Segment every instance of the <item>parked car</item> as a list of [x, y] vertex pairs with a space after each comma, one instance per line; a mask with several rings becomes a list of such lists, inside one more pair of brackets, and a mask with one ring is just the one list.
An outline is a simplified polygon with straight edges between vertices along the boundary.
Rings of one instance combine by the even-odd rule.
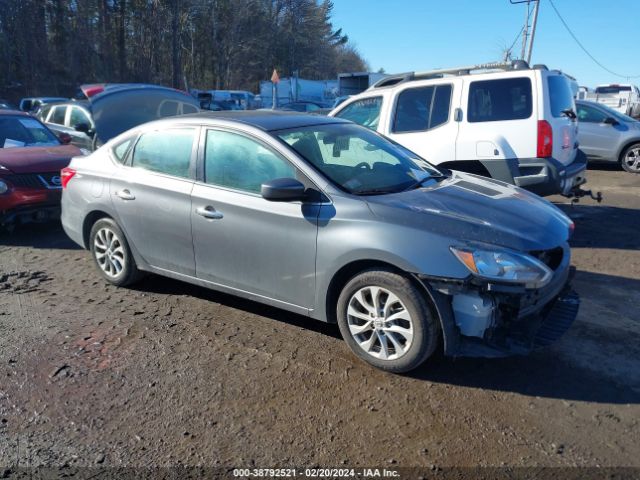
[[19, 110], [26, 112], [35, 112], [40, 108], [47, 104], [58, 102], [63, 102], [69, 100], [68, 98], [58, 97], [30, 97], [21, 99], [19, 106]]
[[590, 160], [601, 160], [619, 163], [629, 173], [640, 173], [640, 121], [620, 113], [602, 104], [586, 101], [576, 101], [577, 111], [579, 122], [579, 133], [578, 137], [581, 148]]
[[325, 107], [317, 103], [308, 101], [298, 101], [284, 104], [278, 107], [279, 110], [291, 111], [312, 113]]
[[541, 195], [561, 194], [568, 195], [585, 182], [586, 158], [578, 149], [574, 102], [570, 79], [558, 71], [548, 70], [545, 66], [530, 68], [523, 60], [506, 64], [492, 64], [389, 76], [375, 84], [363, 93], [350, 98], [328, 115], [350, 120], [379, 132], [441, 167], [482, 175], [522, 187]]
[[199, 108], [198, 102], [191, 96], [179, 90], [157, 86], [128, 84], [121, 86], [111, 86], [100, 93], [93, 95], [87, 101], [72, 101], [54, 104], [40, 110], [38, 116], [50, 129], [59, 134], [63, 133], [72, 137], [72, 143], [80, 148], [91, 151], [115, 136], [133, 127], [152, 120], [169, 116], [197, 112]]
[[76, 147], [67, 144], [71, 138], [65, 137], [60, 140], [38, 120], [24, 112], [5, 110], [0, 110], [0, 227], [12, 229], [17, 224], [48, 220], [59, 216], [60, 208], [61, 179], [60, 174], [61, 169], [67, 166], [71, 157], [82, 154]]
[[608, 84], [596, 86], [595, 92], [587, 92], [584, 97], [585, 100], [591, 101], [602, 104], [613, 109], [619, 113], [635, 117], [640, 116], [640, 90], [637, 86], [629, 84]]
[[574, 224], [554, 205], [519, 188], [474, 175], [438, 169], [397, 144], [368, 129], [340, 119], [291, 113], [257, 111], [204, 113], [151, 122], [116, 137], [87, 158], [75, 158], [63, 172], [62, 222], [67, 235], [90, 252], [100, 275], [118, 287], [134, 283], [145, 270], [233, 294], [328, 322], [337, 322], [345, 340], [358, 357], [382, 369], [401, 373], [419, 366], [443, 341], [447, 356], [498, 356], [526, 353], [559, 337], [575, 319], [580, 299], [568, 287], [571, 276], [569, 238]]

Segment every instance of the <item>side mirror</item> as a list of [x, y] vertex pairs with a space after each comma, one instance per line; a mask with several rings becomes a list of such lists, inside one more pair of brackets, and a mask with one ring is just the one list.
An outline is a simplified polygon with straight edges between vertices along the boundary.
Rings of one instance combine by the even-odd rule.
[[261, 189], [261, 194], [263, 198], [269, 201], [280, 202], [284, 202], [300, 200], [304, 200], [306, 196], [305, 193], [305, 186], [298, 180], [291, 178], [278, 178], [262, 184]]
[[63, 145], [67, 145], [71, 143], [72, 139], [72, 138], [68, 133], [62, 132], [58, 134], [58, 137], [60, 141]]
[[86, 134], [90, 131], [90, 127], [88, 124], [84, 123], [78, 123], [74, 128], [76, 131], [81, 132]]
[[603, 123], [608, 125], [615, 126], [619, 124], [619, 123], [615, 118], [611, 117], [608, 117], [603, 120]]

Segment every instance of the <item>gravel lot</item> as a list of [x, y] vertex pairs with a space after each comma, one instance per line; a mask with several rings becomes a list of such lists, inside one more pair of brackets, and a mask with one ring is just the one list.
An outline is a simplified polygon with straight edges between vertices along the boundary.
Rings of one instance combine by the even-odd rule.
[[119, 289], [105, 284], [96, 274], [88, 253], [75, 247], [58, 225], [35, 226], [0, 235], [0, 470], [22, 466], [151, 466], [188, 465], [233, 467], [386, 466], [640, 466], [640, 203], [640, 178], [609, 167], [589, 171], [590, 186], [604, 192], [602, 205], [588, 199], [573, 207], [555, 198], [575, 220], [574, 262], [579, 271], [574, 284], [584, 301], [576, 324], [558, 344], [527, 357], [495, 360], [436, 358], [409, 376], [388, 375], [357, 361], [340, 338], [339, 329], [276, 309], [151, 275], [133, 289]]

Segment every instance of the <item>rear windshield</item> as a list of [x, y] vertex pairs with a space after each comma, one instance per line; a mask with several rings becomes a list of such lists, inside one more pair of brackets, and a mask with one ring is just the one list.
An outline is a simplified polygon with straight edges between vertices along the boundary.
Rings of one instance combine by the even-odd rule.
[[621, 92], [630, 91], [631, 91], [631, 86], [604, 86], [600, 87], [596, 87], [596, 93], [605, 94], [616, 94]]
[[485, 122], [511, 120], [530, 118], [532, 111], [532, 90], [530, 78], [524, 77], [495, 80], [481, 81], [475, 81], [470, 84], [469, 93], [468, 122]]
[[563, 115], [562, 111], [571, 110], [575, 112], [573, 95], [569, 83], [565, 77], [558, 75], [552, 75], [547, 77], [552, 117], [560, 117]]
[[31, 117], [4, 116], [0, 116], [0, 148], [11, 148], [33, 146], [51, 146], [60, 145], [58, 139], [42, 124], [37, 120]]

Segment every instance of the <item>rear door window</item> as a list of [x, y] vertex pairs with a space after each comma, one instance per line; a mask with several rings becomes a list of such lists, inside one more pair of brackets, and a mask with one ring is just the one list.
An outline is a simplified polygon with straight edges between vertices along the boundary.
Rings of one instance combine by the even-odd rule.
[[574, 104], [573, 95], [569, 83], [564, 76], [557, 75], [552, 75], [547, 77], [552, 116], [557, 118], [563, 116], [562, 112], [566, 110], [574, 110]]
[[378, 126], [380, 117], [380, 113], [382, 105], [382, 97], [378, 96], [379, 97], [371, 97], [358, 100], [348, 105], [334, 116], [336, 117], [346, 119], [376, 131]]
[[148, 132], [142, 135], [136, 145], [133, 153], [132, 166], [159, 173], [184, 178], [191, 178], [190, 169], [194, 139], [196, 130], [192, 128], [161, 130]]
[[468, 108], [468, 121], [472, 123], [477, 122], [486, 122], [525, 119], [530, 117], [532, 113], [532, 91], [531, 80], [526, 77], [521, 78], [513, 78], [471, 82], [469, 89]]
[[423, 131], [430, 130], [448, 122], [451, 101], [452, 89], [452, 85], [438, 85], [425, 87], [408, 89], [401, 92], [397, 99], [396, 110], [392, 132], [397, 133]]

